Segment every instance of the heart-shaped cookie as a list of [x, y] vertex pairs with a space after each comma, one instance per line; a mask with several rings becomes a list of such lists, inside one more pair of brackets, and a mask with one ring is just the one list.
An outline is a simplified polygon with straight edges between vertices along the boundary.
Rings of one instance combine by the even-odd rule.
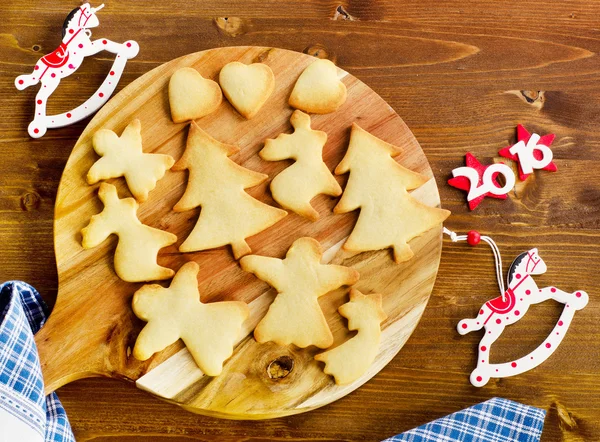
[[172, 75], [169, 84], [169, 99], [172, 119], [175, 123], [179, 123], [199, 118], [209, 114], [216, 110], [222, 101], [222, 93], [220, 87], [215, 81], [203, 78], [202, 75], [193, 68], [186, 67], [178, 70]]
[[318, 59], [308, 66], [302, 73], [298, 79], [290, 96], [289, 101], [290, 106], [310, 113], [323, 114], [336, 111], [346, 100], [347, 92], [346, 87], [338, 78], [338, 70], [334, 63], [326, 59]]
[[219, 77], [219, 82], [224, 93], [227, 99], [238, 112], [247, 119], [253, 118], [269, 97], [274, 89], [274, 75], [270, 67], [261, 63], [256, 63], [249, 65], [238, 62], [232, 62], [227, 64], [221, 69]]

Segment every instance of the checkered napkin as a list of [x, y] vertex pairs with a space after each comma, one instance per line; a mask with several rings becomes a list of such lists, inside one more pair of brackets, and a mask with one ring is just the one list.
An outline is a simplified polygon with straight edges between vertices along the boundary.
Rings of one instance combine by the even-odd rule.
[[487, 401], [452, 414], [388, 439], [382, 442], [539, 442], [545, 418], [545, 410], [536, 408], [500, 398], [494, 398]]
[[36, 290], [26, 283], [15, 281], [0, 284], [0, 441], [17, 441], [21, 442], [39, 440], [58, 442], [75, 441], [66, 413], [55, 393], [45, 397], [43, 381], [37, 350], [33, 336], [43, 325], [48, 314], [47, 307]]

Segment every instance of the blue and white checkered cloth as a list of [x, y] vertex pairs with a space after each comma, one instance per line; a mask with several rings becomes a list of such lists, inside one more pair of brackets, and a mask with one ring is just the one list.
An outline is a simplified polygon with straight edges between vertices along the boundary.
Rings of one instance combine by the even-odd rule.
[[499, 398], [494, 398], [487, 401], [465, 409], [385, 440], [384, 442], [539, 442], [543, 427], [546, 412], [544, 410]]
[[39, 436], [39, 441], [66, 442], [75, 441], [66, 413], [55, 393], [45, 397], [42, 373], [33, 336], [44, 324], [48, 314], [47, 307], [36, 290], [26, 283], [15, 281], [0, 284], [0, 421], [0, 440], [13, 441], [34, 440], [38, 437], [26, 437], [25, 433]]

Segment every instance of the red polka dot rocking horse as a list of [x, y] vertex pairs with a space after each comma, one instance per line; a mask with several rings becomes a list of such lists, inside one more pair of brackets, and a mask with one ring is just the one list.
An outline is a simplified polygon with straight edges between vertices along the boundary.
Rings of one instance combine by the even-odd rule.
[[[589, 298], [586, 292], [579, 290], [573, 293], [568, 293], [554, 287], [539, 288], [531, 276], [546, 273], [547, 267], [535, 248], [521, 254], [516, 258], [510, 267], [507, 278], [508, 290], [504, 289], [500, 252], [491, 238], [472, 231], [467, 235], [460, 236], [444, 228], [444, 232], [449, 235], [454, 242], [464, 240], [474, 246], [483, 240], [491, 246], [495, 256], [498, 284], [502, 295], [483, 304], [477, 317], [460, 320], [457, 327], [459, 334], [464, 335], [472, 331], [484, 329], [485, 333], [479, 344], [477, 366], [471, 374], [470, 381], [474, 386], [482, 387], [492, 378], [502, 378], [520, 374], [536, 367], [549, 358], [558, 347], [566, 334], [576, 311], [582, 309], [587, 305]], [[516, 322], [522, 318], [532, 304], [552, 299], [565, 305], [557, 323], [549, 336], [532, 352], [516, 360], [503, 363], [493, 364], [489, 363], [490, 348], [507, 326]]]
[[[114, 91], [124, 69], [127, 60], [136, 56], [139, 50], [138, 44], [134, 41], [128, 41], [122, 44], [105, 39], [91, 40], [91, 28], [99, 26], [99, 21], [96, 14], [104, 5], [94, 8], [87, 3], [69, 12], [63, 26], [63, 38], [59, 47], [53, 52], [42, 57], [36, 64], [32, 73], [18, 76], [14, 82], [17, 89], [22, 90], [39, 82], [43, 85], [36, 95], [34, 120], [29, 124], [28, 132], [31, 137], [36, 138], [43, 136], [48, 128], [62, 127], [78, 121], [88, 116], [100, 108], [108, 99]], [[104, 50], [117, 54], [109, 74], [97, 91], [84, 103], [72, 110], [56, 115], [46, 115], [47, 100], [57, 87], [61, 79], [70, 75], [78, 69], [84, 58]]]

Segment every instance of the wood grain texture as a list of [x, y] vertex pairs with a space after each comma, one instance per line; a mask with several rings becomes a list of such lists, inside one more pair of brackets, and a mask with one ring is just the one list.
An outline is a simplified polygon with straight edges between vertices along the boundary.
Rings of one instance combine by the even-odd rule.
[[[247, 302], [251, 312], [232, 356], [225, 364], [223, 374], [213, 378], [204, 376], [180, 341], [142, 363], [130, 354], [142, 324], [130, 309], [132, 295], [141, 285], [120, 280], [113, 269], [114, 240], [84, 251], [80, 231], [102, 208], [96, 186], [89, 186], [84, 178], [98, 157], [92, 146], [92, 137], [99, 129], [110, 129], [119, 134], [134, 118], [141, 121], [144, 152], [182, 157], [189, 125], [172, 123], [166, 89], [172, 74], [182, 67], [193, 67], [206, 78], [215, 79], [223, 66], [233, 61], [249, 64], [260, 60], [274, 71], [276, 88], [260, 113], [248, 121], [227, 105], [220, 106], [214, 113], [197, 121], [204, 130], [220, 141], [241, 147], [232, 159], [248, 169], [267, 174], [272, 178], [290, 164], [286, 162], [267, 162], [257, 157], [265, 139], [289, 130], [291, 110], [286, 102], [299, 75], [315, 57], [282, 49], [254, 47], [234, 47], [209, 50], [181, 57], [157, 68], [132, 83], [102, 108], [86, 127], [69, 157], [58, 189], [55, 210], [54, 236], [59, 282], [58, 300], [45, 327], [36, 336], [47, 393], [71, 381], [95, 375], [137, 381], [138, 387], [186, 407], [189, 411], [239, 419], [265, 419], [308, 411], [338, 399], [365, 383], [393, 358], [411, 334], [423, 312], [435, 281], [441, 250], [441, 225], [410, 242], [416, 257], [399, 266], [391, 259], [389, 250], [358, 254], [345, 252], [339, 248], [353, 227], [357, 214], [335, 215], [332, 210], [338, 199], [320, 195], [313, 200], [314, 207], [323, 215], [314, 223], [292, 213], [276, 225], [248, 239], [254, 254], [282, 257], [294, 241], [303, 235], [316, 238], [325, 252], [325, 261], [358, 269], [361, 278], [356, 287], [364, 291], [385, 293], [384, 308], [388, 317], [382, 326], [383, 335], [378, 356], [370, 369], [354, 383], [338, 388], [313, 357], [319, 350], [313, 347], [305, 349], [257, 343], [251, 335], [276, 294], [267, 284], [240, 269], [228, 247], [193, 253], [178, 253], [177, 249], [196, 222], [198, 210], [177, 213], [172, 210], [186, 187], [188, 173], [168, 171], [138, 210], [141, 222], [177, 235], [178, 243], [160, 250], [158, 262], [175, 270], [193, 259], [200, 266], [199, 285], [202, 301], [235, 300]], [[400, 117], [366, 85], [340, 69], [339, 74], [349, 93], [346, 103], [334, 113], [312, 117], [313, 128], [327, 131], [328, 137], [322, 157], [332, 171], [346, 153], [351, 123], [358, 121], [365, 129], [403, 149], [397, 158], [406, 167], [432, 177], [432, 173], [420, 147]], [[335, 310], [348, 299], [348, 288], [338, 289], [319, 300], [337, 345], [352, 336]], [[412, 194], [429, 205], [439, 205], [439, 195], [433, 178]], [[272, 202], [267, 182], [248, 191], [261, 201]], [[113, 179], [122, 198], [131, 195], [123, 179]], [[274, 373], [274, 366], [288, 367], [289, 374]]]
[[[425, 151], [440, 187], [443, 206], [454, 212], [445, 225], [460, 232], [475, 228], [496, 238], [506, 261], [532, 246], [538, 246], [550, 270], [537, 281], [570, 290], [580, 287], [590, 292], [590, 304], [576, 317], [569, 334], [549, 361], [528, 374], [492, 383], [480, 390], [470, 386], [467, 378], [474, 364], [478, 335], [458, 337], [453, 328], [458, 320], [475, 312], [482, 302], [496, 295], [491, 252], [487, 248], [445, 243], [436, 289], [418, 327], [399, 355], [372, 380], [348, 396], [317, 411], [271, 421], [248, 424], [192, 415], [121, 382], [106, 379], [79, 381], [58, 390], [80, 441], [196, 440], [201, 441], [317, 440], [330, 441], [378, 440], [496, 395], [548, 409], [542, 442], [600, 440], [600, 344], [597, 269], [600, 264], [600, 189], [595, 172], [600, 166], [600, 73], [599, 50], [600, 6], [594, 1], [397, 1], [392, 0], [322, 1], [216, 1], [130, 2], [110, 0], [101, 13], [101, 26], [93, 33], [119, 41], [135, 37], [141, 44], [140, 55], [127, 66], [122, 85], [176, 56], [214, 47], [237, 45], [276, 46], [328, 57], [379, 93], [406, 122]], [[24, 279], [34, 284], [52, 304], [58, 286], [52, 243], [52, 214], [59, 179], [71, 149], [87, 122], [48, 133], [42, 140], [32, 141], [26, 135], [35, 93], [31, 88], [18, 94], [13, 87], [14, 77], [28, 70], [39, 57], [58, 46], [62, 21], [75, 2], [6, 0], [0, 4], [0, 94], [0, 156], [0, 279]], [[468, 212], [463, 193], [442, 184], [453, 168], [463, 164], [463, 153], [471, 150], [484, 159], [495, 158], [499, 149], [514, 141], [517, 122], [542, 133], [557, 133], [554, 150], [559, 173], [539, 173], [517, 187], [507, 202], [486, 201], [474, 213]], [[494, 349], [493, 359], [504, 360], [529, 352], [545, 337], [561, 308], [550, 301], [531, 309], [522, 321], [508, 329]], [[113, 62], [101, 53], [61, 85], [50, 101], [51, 110], [66, 109], [90, 96]]]

